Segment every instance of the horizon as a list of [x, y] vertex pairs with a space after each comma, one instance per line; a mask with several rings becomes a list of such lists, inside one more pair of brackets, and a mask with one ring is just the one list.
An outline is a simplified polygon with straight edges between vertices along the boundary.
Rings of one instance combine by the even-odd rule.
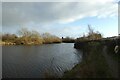
[[16, 34], [16, 33], [20, 28], [24, 27], [29, 29], [30, 30], [35, 30], [39, 32], [39, 33], [43, 33], [47, 32], [57, 36], [60, 37], [67, 37], [67, 36], [75, 38], [81, 37], [83, 34], [87, 34], [88, 30], [86, 29], [88, 28], [87, 25], [91, 25], [91, 26], [94, 30], [95, 31], [100, 31], [98, 32], [102, 33], [103, 37], [107, 37], [118, 36], [118, 3], [114, 3], [117, 1], [115, 0], [108, 0], [100, 1], [98, 5], [98, 0], [95, 0], [96, 2], [73, 2], [31, 2], [3, 2], [2, 5], [2, 33], [7, 33]]

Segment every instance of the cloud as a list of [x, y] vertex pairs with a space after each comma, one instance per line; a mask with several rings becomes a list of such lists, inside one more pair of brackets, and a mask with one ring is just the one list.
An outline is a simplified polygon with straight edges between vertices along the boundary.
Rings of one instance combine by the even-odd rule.
[[[0, 0], [3, 2], [89, 2], [89, 0]], [[100, 2], [104, 3], [105, 2], [111, 2], [114, 0], [93, 0], [90, 2], [92, 3], [96, 2]], [[115, 0], [114, 1], [118, 2], [120, 0]], [[102, 1], [105, 1], [103, 2]]]
[[56, 35], [60, 37], [67, 37], [65, 36], [73, 37], [77, 37], [81, 35], [79, 35], [80, 33], [83, 34], [83, 31], [80, 30], [86, 29], [82, 27], [84, 26], [63, 26], [65, 27], [58, 28], [54, 28], [54, 31], [51, 27], [47, 32], [49, 32]]
[[81, 2], [36, 2], [38, 3], [34, 2], [3, 2], [2, 6], [2, 10], [3, 18], [2, 16], [3, 27], [7, 27], [16, 26], [26, 25], [32, 23], [37, 24], [41, 24], [42, 26], [46, 24], [51, 24], [56, 23], [63, 24], [73, 22], [78, 20], [81, 19], [88, 17], [93, 17], [95, 16], [99, 18], [103, 18], [111, 16], [116, 16], [117, 14], [117, 9], [118, 7], [117, 2], [116, 4], [114, 0], [92, 0], [94, 1], [86, 0], [81, 0]]

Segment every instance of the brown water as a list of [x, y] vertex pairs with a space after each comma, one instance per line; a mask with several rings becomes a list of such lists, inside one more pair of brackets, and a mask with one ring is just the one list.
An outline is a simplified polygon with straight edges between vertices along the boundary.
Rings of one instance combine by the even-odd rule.
[[3, 64], [2, 74], [3, 78], [43, 78], [47, 75], [51, 75], [50, 74], [54, 76], [61, 77], [65, 71], [72, 69], [77, 63], [81, 61], [82, 57], [82, 52], [78, 51], [79, 50], [74, 49], [74, 44], [72, 43], [64, 43], [60, 44], [46, 44], [38, 46], [23, 46], [19, 45], [11, 46], [3, 46], [2, 48]]

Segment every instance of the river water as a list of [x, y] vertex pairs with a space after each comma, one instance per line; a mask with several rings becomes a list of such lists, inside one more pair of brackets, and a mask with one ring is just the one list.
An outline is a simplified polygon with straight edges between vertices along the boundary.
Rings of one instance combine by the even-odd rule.
[[2, 77], [5, 78], [44, 78], [48, 76], [52, 76], [61, 77], [65, 71], [72, 69], [74, 66], [82, 60], [82, 52], [75, 49], [74, 48], [74, 44], [72, 43], [62, 43], [60, 44], [45, 44], [38, 46], [24, 46], [20, 45], [10, 46], [3, 46], [2, 49]]

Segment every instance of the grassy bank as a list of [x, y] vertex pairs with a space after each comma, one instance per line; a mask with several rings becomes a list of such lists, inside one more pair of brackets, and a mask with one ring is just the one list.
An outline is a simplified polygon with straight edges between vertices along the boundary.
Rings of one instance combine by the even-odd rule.
[[75, 66], [72, 70], [68, 71], [66, 71], [63, 77], [64, 78], [107, 78], [112, 77], [109, 70], [108, 66], [104, 57], [102, 54], [102, 47], [103, 49], [102, 45], [101, 45], [98, 43], [90, 43], [84, 47], [83, 52], [84, 52], [83, 54], [83, 58], [82, 62]]

